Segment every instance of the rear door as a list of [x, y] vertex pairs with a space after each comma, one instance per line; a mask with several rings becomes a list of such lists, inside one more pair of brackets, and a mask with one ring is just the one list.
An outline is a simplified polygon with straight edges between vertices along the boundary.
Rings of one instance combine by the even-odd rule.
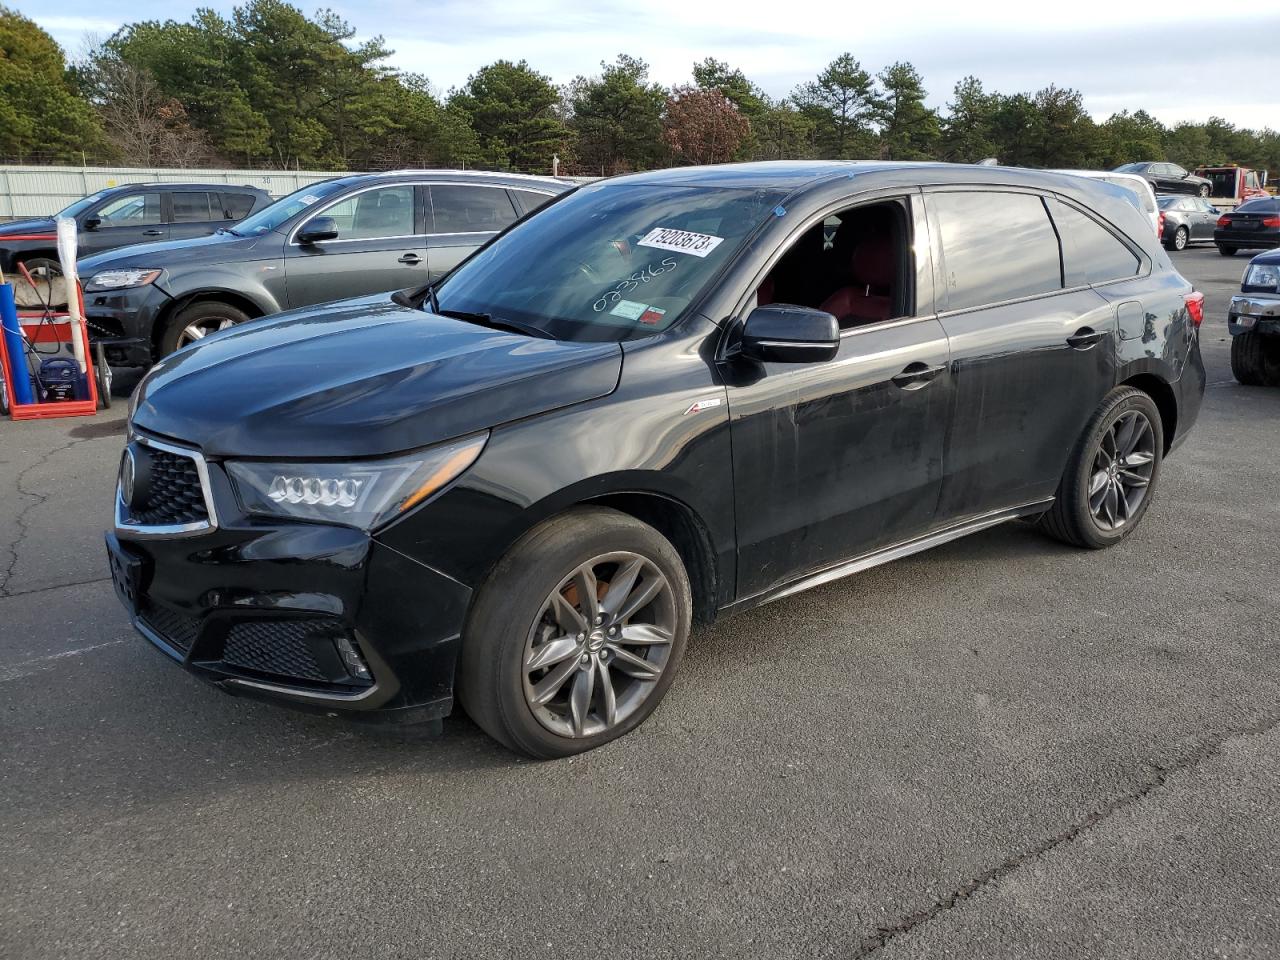
[[1115, 381], [1116, 311], [1074, 273], [1064, 287], [1064, 252], [1044, 197], [1032, 192], [937, 188], [926, 195], [931, 231], [938, 239], [937, 261], [940, 321], [949, 341], [956, 394], [955, 411], [944, 455], [946, 472], [938, 512], [939, 522], [958, 521], [1043, 501], [1054, 495], [1068, 452], [1096, 406]]
[[169, 238], [169, 226], [165, 221], [162, 193], [157, 190], [140, 190], [135, 192], [114, 195], [87, 214], [83, 221], [85, 229], [80, 230], [78, 244], [80, 257], [86, 257], [103, 251], [134, 244], [160, 241]]
[[519, 215], [506, 187], [456, 183], [437, 183], [430, 186], [428, 210], [431, 231], [428, 241], [428, 259], [430, 278], [434, 280], [444, 276], [497, 232], [514, 222]]
[[[363, 188], [320, 207], [291, 231], [285, 249], [285, 267], [289, 306], [294, 307], [407, 288], [427, 281], [427, 254], [421, 201], [426, 187], [410, 184], [397, 183]], [[297, 235], [318, 217], [333, 218], [338, 234], [337, 239], [309, 244], [298, 243]]]

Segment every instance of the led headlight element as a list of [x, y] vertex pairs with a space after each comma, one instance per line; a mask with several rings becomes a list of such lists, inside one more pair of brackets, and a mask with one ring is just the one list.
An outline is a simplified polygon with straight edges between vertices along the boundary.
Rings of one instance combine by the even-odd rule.
[[158, 278], [162, 271], [158, 269], [120, 269], [100, 272], [92, 276], [85, 284], [85, 291], [95, 291], [131, 288], [147, 285], [152, 283]]
[[228, 461], [226, 466], [245, 510], [253, 514], [290, 517], [347, 525], [369, 530], [410, 509], [447, 485], [475, 462], [488, 438], [487, 432], [393, 458], [335, 463], [268, 463], [248, 461]]
[[1280, 285], [1280, 265], [1260, 263], [1250, 265], [1247, 270], [1243, 282], [1243, 286], [1259, 287], [1277, 289]]

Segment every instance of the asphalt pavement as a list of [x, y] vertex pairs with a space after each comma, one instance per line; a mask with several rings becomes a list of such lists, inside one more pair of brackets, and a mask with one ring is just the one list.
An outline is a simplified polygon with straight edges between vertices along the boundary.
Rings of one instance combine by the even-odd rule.
[[1172, 256], [1208, 298], [1202, 341], [1210, 382], [1198, 427], [1169, 461], [1144, 524], [1120, 546], [1103, 552], [1072, 551], [1019, 524], [998, 528], [695, 631], [679, 677], [653, 718], [624, 740], [568, 762], [524, 762], [491, 742], [463, 717], [448, 720], [439, 739], [384, 735], [224, 695], [185, 674], [131, 631], [111, 591], [101, 545], [123, 433], [123, 404], [93, 419], [0, 425], [0, 950], [2, 958], [192, 958], [677, 957], [1078, 958], [1273, 957], [1280, 955], [1280, 524], [1280, 390], [1240, 387], [1230, 378], [1224, 309], [1247, 261], [1200, 248]]

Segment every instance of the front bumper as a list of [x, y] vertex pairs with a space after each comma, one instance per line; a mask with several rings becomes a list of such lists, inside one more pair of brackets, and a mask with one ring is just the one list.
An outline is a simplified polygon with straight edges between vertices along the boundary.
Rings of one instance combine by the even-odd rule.
[[[157, 536], [118, 523], [106, 536], [113, 582], [136, 628], [152, 644], [193, 673], [229, 693], [242, 694], [303, 709], [392, 722], [427, 721], [448, 715], [452, 710], [454, 667], [471, 590], [462, 584], [353, 528], [287, 521], [264, 521], [242, 515], [221, 465], [207, 463], [210, 500], [217, 507], [214, 526], [196, 531]], [[344, 647], [357, 653], [372, 676], [362, 679], [344, 656]]]
[[91, 341], [104, 343], [108, 362], [117, 366], [150, 366], [154, 360], [153, 347], [157, 316], [172, 299], [154, 283], [142, 286], [111, 291], [86, 292], [85, 297], [85, 317]]
[[1232, 298], [1228, 311], [1228, 332], [1233, 336], [1248, 332], [1254, 332], [1271, 335], [1280, 333], [1280, 295], [1256, 294], [1238, 295]]

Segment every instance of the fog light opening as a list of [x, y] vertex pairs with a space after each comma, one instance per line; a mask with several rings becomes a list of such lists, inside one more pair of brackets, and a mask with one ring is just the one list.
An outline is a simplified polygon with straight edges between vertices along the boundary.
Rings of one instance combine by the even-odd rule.
[[339, 635], [334, 641], [337, 650], [349, 674], [354, 678], [365, 681], [372, 681], [372, 675], [365, 661], [349, 638], [344, 635]]

